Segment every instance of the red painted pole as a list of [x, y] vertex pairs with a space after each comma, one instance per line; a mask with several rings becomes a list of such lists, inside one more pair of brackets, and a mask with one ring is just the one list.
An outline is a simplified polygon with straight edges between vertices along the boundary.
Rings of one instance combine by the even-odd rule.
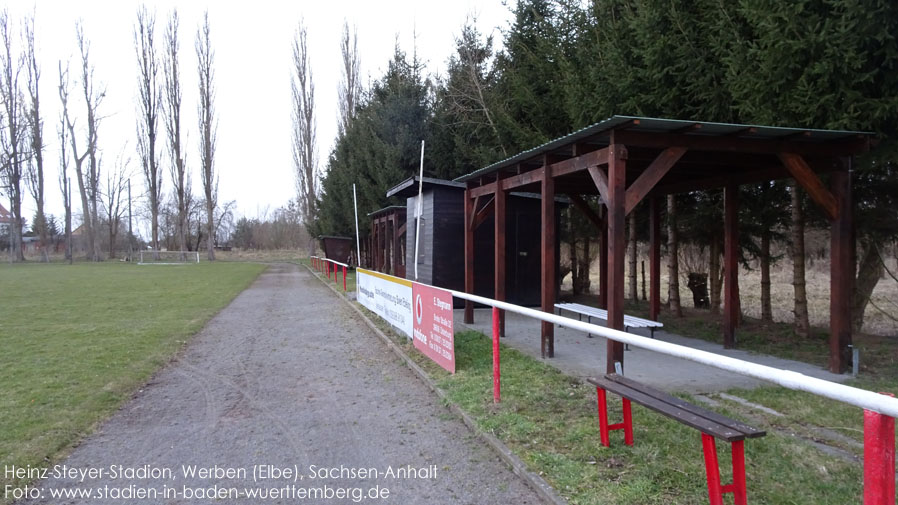
[[895, 418], [890, 417], [873, 411], [864, 410], [864, 505], [892, 505], [896, 503], [895, 467]]
[[597, 400], [600, 429], [600, 434], [601, 444], [606, 447], [610, 447], [610, 438], [608, 422], [606, 391], [598, 386], [597, 389]]
[[722, 493], [715, 440], [713, 436], [702, 433], [702, 439], [708, 487], [710, 505], [723, 505]]
[[347, 289], [346, 286], [347, 268], [344, 264], [343, 269], [343, 289], [345, 293]]
[[626, 398], [622, 398], [623, 422], [623, 426], [625, 434], [625, 444], [631, 447], [634, 443], [632, 421], [631, 404], [630, 400]]
[[499, 346], [500, 332], [500, 313], [498, 308], [493, 307], [492, 312], [493, 334], [493, 383], [494, 389], [493, 394], [495, 403], [500, 403], [500, 350]]
[[747, 491], [744, 450], [744, 441], [741, 440], [731, 443], [733, 470], [733, 480], [732, 491], [734, 495], [734, 505], [747, 505]]

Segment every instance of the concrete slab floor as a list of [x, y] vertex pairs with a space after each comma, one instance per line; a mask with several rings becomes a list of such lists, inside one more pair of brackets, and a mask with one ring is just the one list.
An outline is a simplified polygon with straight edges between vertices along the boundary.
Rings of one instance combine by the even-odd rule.
[[[624, 369], [626, 376], [669, 392], [706, 393], [722, 391], [734, 388], [753, 388], [762, 385], [762, 381], [717, 368], [631, 346], [625, 353]], [[606, 339], [598, 336], [589, 337], [584, 333], [555, 325], [555, 357], [542, 360], [566, 374], [585, 378], [603, 374], [606, 366]], [[722, 345], [656, 330], [654, 336], [659, 340], [764, 365], [796, 372], [830, 381], [841, 382], [848, 379], [850, 375], [839, 375], [810, 364], [759, 354], [737, 349], [724, 349]], [[540, 360], [540, 321], [513, 313], [506, 313], [506, 334], [503, 343]], [[455, 310], [454, 321], [456, 331], [467, 328], [492, 335], [491, 308], [475, 309], [474, 324], [464, 325], [463, 309]], [[649, 337], [649, 329], [635, 329], [630, 332]], [[604, 323], [593, 318], [593, 323], [600, 325]]]

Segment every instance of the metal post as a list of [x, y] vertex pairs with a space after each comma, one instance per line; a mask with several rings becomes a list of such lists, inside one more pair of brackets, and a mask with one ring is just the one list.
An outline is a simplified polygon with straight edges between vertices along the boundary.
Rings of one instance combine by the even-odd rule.
[[415, 259], [414, 270], [415, 280], [418, 281], [418, 263], [419, 245], [420, 227], [421, 215], [423, 211], [422, 195], [423, 191], [423, 173], [424, 151], [424, 139], [421, 143], [420, 165], [419, 190], [415, 214], [416, 220], [415, 245], [414, 258]]
[[360, 242], [358, 220], [357, 202], [356, 191], [356, 187], [353, 183], [353, 200], [354, 204], [355, 226], [356, 231], [357, 253], [356, 262], [357, 266], [361, 265]]
[[347, 267], [345, 264], [343, 267], [343, 289], [345, 293], [347, 289], [346, 284], [347, 271]]

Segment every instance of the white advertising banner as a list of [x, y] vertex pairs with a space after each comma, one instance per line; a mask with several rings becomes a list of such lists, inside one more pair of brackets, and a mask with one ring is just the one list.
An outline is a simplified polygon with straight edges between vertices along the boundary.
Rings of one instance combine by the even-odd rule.
[[361, 304], [381, 317], [411, 338], [413, 329], [412, 291], [412, 281], [380, 273], [359, 268], [356, 276], [357, 290], [357, 300]]

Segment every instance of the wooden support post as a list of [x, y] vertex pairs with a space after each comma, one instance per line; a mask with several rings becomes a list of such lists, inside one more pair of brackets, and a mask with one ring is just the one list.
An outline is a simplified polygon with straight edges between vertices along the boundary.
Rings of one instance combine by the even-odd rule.
[[[625, 273], [624, 268], [627, 249], [627, 243], [625, 231], [626, 163], [627, 155], [625, 146], [614, 143], [614, 133], [612, 133], [611, 154], [609, 158], [608, 177], [608, 243], [608, 289], [607, 308], [608, 314], [607, 327], [623, 331]], [[615, 373], [615, 363], [619, 362], [623, 367], [624, 357], [624, 344], [609, 339], [607, 343], [606, 362], [607, 373]]]
[[[506, 301], [506, 222], [507, 194], [497, 183], [497, 190], [494, 200], [494, 235], [495, 233], [494, 242], [495, 247], [494, 254], [494, 271], [495, 275], [494, 296], [495, 300]], [[505, 337], [505, 310], [498, 310], [498, 333], [501, 337]]]
[[[554, 313], [554, 306], [556, 286], [555, 271], [556, 260], [555, 255], [555, 214], [554, 210], [555, 188], [555, 182], [551, 174], [548, 163], [544, 163], [541, 191], [541, 223], [542, 227], [541, 238], [541, 307], [544, 312]], [[541, 325], [541, 354], [543, 358], [554, 356], [554, 324], [543, 321]]]
[[399, 228], [399, 218], [398, 214], [394, 214], [393, 218], [392, 235], [392, 257], [391, 261], [392, 265], [392, 274], [399, 277], [405, 277], [399, 267], [401, 263], [401, 248]]
[[599, 265], [600, 281], [598, 307], [603, 309], [607, 309], [608, 291], [608, 216], [607, 206], [602, 211], [602, 224], [600, 232], [600, 239], [601, 243], [599, 253]]
[[392, 216], [386, 218], [384, 223], [385, 231], [384, 238], [385, 236], [385, 265], [384, 272], [390, 275], [395, 275], [395, 268], [393, 262], [393, 238], [395, 234], [393, 225]]
[[837, 214], [831, 225], [831, 299], [830, 310], [831, 318], [830, 353], [829, 368], [832, 373], [845, 373], [851, 364], [851, 353], [850, 346], [852, 342], [851, 323], [851, 295], [853, 290], [855, 266], [852, 261], [853, 211], [851, 196], [851, 174], [845, 169], [833, 172], [830, 176], [831, 190], [836, 200], [838, 208]]
[[650, 245], [649, 249], [650, 261], [650, 288], [649, 319], [658, 321], [660, 310], [660, 284], [661, 262], [661, 214], [660, 210], [662, 203], [659, 197], [654, 197], [650, 199], [650, 228], [649, 232], [650, 238]]
[[735, 332], [738, 322], [740, 307], [738, 281], [738, 257], [739, 253], [738, 222], [738, 186], [734, 184], [728, 184], [724, 190], [725, 210], [724, 281], [725, 285], [724, 302], [724, 348], [734, 348], [736, 343]]
[[[465, 292], [469, 294], [474, 294], [474, 231], [471, 225], [474, 211], [473, 200], [470, 194], [470, 189], [466, 189], [464, 195], [464, 246]], [[473, 313], [473, 302], [469, 300], [465, 300], [464, 319], [464, 324], [471, 324], [474, 322]]]

